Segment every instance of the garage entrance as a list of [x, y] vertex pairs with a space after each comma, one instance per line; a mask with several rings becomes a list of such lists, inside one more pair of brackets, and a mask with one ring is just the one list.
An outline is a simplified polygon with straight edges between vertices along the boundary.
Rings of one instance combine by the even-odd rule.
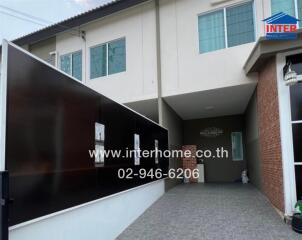
[[210, 183], [231, 183], [240, 181], [242, 171], [247, 168], [247, 160], [245, 152], [245, 134], [244, 115], [234, 115], [232, 116], [228, 116], [211, 118], [188, 120], [184, 121], [184, 145], [196, 145], [196, 159], [199, 164], [204, 164], [205, 178], [205, 182]]

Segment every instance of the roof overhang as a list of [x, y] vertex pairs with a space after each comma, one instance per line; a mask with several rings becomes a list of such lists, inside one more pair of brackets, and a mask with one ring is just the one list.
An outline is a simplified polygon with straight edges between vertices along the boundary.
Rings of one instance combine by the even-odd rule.
[[[137, 5], [151, 0], [113, 0], [113, 1], [101, 6], [83, 13], [57, 23], [42, 29], [19, 38], [12, 41], [17, 45], [21, 46], [25, 45], [35, 43], [49, 38], [54, 36], [59, 33], [66, 31], [69, 29], [75, 28], [90, 22], [107, 16], [112, 14], [123, 10]], [[1, 45], [0, 50], [1, 52]]]
[[300, 48], [302, 48], [302, 29], [298, 29], [300, 30], [297, 30], [297, 35], [298, 35], [296, 40], [268, 40], [263, 37], [259, 38], [255, 46], [249, 56], [246, 62], [245, 61], [244, 69], [247, 75], [248, 74], [254, 72], [258, 72], [266, 61], [272, 57], [274, 57], [277, 53], [289, 51], [294, 50]]

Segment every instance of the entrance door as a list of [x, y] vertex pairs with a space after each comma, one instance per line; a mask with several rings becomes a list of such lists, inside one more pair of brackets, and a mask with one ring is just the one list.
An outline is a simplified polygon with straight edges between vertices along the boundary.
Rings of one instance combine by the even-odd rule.
[[292, 124], [293, 143], [294, 153], [295, 179], [296, 177], [296, 188], [297, 198], [298, 200], [302, 200], [302, 83], [300, 83], [290, 87], [291, 112]]

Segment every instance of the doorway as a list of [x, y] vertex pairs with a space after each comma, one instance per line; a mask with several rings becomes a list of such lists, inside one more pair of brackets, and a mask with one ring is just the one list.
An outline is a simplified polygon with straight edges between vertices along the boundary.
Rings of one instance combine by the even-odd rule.
[[200, 154], [196, 154], [197, 160], [200, 163], [204, 163], [205, 167], [205, 183], [226, 183], [237, 182], [241, 180], [241, 172], [247, 168], [244, 143], [244, 115], [233, 115], [231, 116], [227, 116], [211, 118], [188, 120], [184, 121], [184, 145], [196, 145]]

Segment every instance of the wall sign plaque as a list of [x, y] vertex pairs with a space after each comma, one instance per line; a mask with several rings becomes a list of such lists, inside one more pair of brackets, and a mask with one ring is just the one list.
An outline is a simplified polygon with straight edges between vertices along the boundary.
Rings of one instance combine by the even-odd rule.
[[101, 153], [104, 153], [105, 147], [104, 148], [105, 138], [105, 125], [95, 122], [95, 149], [96, 153], [95, 158], [95, 166], [98, 167], [103, 167], [104, 165], [104, 155]]
[[138, 134], [134, 134], [134, 151], [135, 149], [134, 164], [135, 166], [140, 165], [140, 153], [139, 155], [140, 147], [140, 135]]
[[207, 128], [206, 128], [201, 131], [200, 130], [200, 135], [203, 137], [210, 138], [214, 138], [222, 135], [223, 134], [223, 130], [219, 128], [215, 127], [209, 127]]

